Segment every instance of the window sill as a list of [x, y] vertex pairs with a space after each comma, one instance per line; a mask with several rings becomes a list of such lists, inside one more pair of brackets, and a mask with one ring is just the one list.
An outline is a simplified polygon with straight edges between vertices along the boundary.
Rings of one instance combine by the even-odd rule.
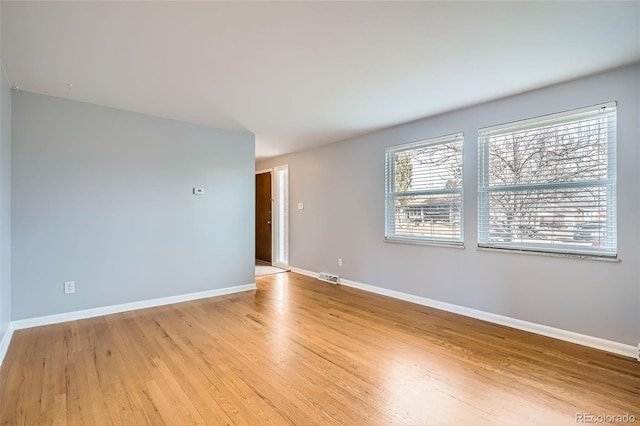
[[546, 252], [529, 250], [519, 249], [515, 249], [492, 247], [477, 246], [477, 251], [482, 251], [506, 253], [529, 255], [538, 256], [553, 257], [575, 259], [598, 261], [617, 263], [621, 262], [619, 258], [594, 256], [579, 254], [564, 253]]
[[417, 240], [397, 238], [385, 238], [383, 242], [392, 243], [409, 244], [418, 245], [431, 246], [451, 248], [461, 249], [465, 249], [464, 243], [447, 242], [429, 241]]

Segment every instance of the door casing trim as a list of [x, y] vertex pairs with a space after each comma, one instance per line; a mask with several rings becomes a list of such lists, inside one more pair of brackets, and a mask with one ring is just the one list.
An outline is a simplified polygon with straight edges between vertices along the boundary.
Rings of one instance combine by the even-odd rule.
[[[289, 163], [271, 168], [263, 169], [255, 171], [255, 175], [270, 173], [271, 179], [271, 199], [272, 223], [275, 223], [274, 217], [278, 218], [278, 212], [275, 211], [277, 204], [275, 199], [277, 194], [275, 186], [275, 169], [277, 168], [286, 166], [288, 171]], [[276, 252], [278, 241], [278, 236], [276, 231], [277, 227], [272, 225], [271, 230], [271, 235], [272, 265], [278, 267], [285, 269], [289, 269], [289, 258], [287, 263], [282, 263], [274, 262], [274, 257]], [[286, 214], [284, 226], [289, 230], [289, 216]], [[288, 199], [289, 193], [289, 186], [288, 185], [284, 188]], [[290, 242], [286, 241], [284, 243], [288, 246]]]

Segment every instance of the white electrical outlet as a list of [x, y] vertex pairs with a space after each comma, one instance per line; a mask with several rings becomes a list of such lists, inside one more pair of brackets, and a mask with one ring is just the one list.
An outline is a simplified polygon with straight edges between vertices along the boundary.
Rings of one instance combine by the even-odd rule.
[[338, 264], [339, 266], [343, 266], [343, 259], [341, 258], [338, 259]]
[[75, 281], [65, 281], [64, 284], [64, 294], [68, 294], [75, 293]]
[[204, 188], [195, 188], [194, 186], [193, 190], [193, 194], [196, 195], [203, 195], [204, 193]]

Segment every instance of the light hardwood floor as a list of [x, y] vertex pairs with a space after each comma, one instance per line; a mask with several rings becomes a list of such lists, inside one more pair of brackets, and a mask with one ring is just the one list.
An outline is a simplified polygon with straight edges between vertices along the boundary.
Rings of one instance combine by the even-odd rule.
[[640, 419], [640, 363], [635, 360], [320, 281], [292, 273], [256, 277], [258, 290], [244, 293], [17, 331], [0, 370], [0, 424], [9, 424], [153, 424], [348, 424], [576, 424], [576, 413], [623, 415], [628, 413]]

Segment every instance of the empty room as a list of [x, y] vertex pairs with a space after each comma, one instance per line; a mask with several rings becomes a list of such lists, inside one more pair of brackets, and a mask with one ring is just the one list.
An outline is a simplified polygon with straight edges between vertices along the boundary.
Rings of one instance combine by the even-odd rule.
[[2, 0], [0, 14], [0, 425], [219, 425], [223, 424], [370, 425], [640, 424], [640, 1], [6, 1]]

